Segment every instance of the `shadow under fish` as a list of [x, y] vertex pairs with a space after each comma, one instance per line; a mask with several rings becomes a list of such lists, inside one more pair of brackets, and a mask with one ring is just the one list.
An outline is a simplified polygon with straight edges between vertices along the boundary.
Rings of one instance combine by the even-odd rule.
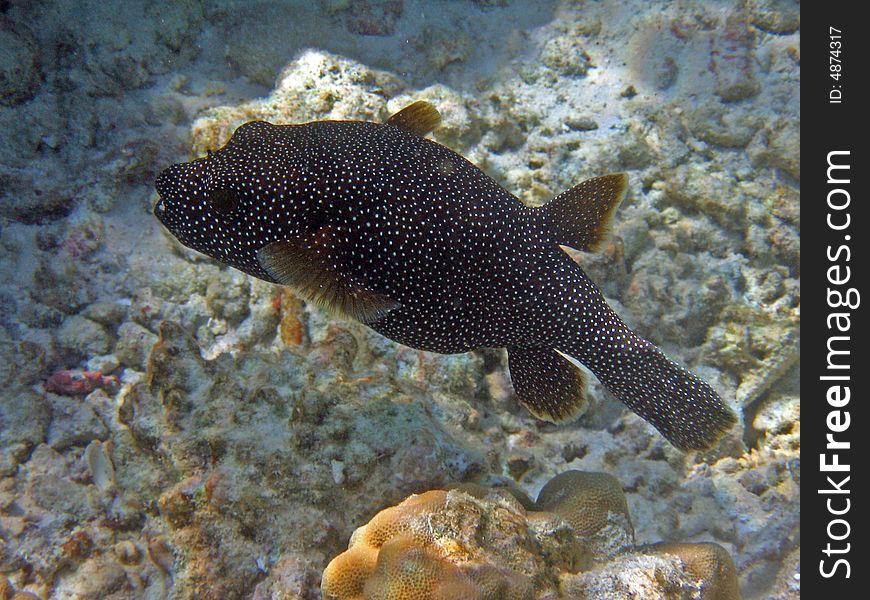
[[155, 181], [160, 198], [153, 212], [181, 243], [253, 276], [294, 288], [307, 300], [357, 320], [390, 339], [414, 348], [441, 353], [460, 353], [483, 347], [507, 348], [512, 383], [521, 403], [539, 419], [560, 423], [582, 414], [587, 401], [584, 365], [622, 402], [658, 429], [674, 445], [682, 450], [710, 448], [735, 422], [735, 416], [709, 385], [667, 358], [657, 347], [633, 333], [607, 304], [601, 293], [561, 246], [592, 252], [603, 244], [613, 214], [627, 192], [627, 176], [623, 172], [590, 179], [566, 191], [541, 208], [529, 208], [460, 155], [424, 137], [438, 125], [441, 116], [431, 104], [422, 101], [411, 104], [382, 123], [354, 121], [321, 121], [295, 125], [278, 125], [257, 121], [242, 124], [224, 147], [204, 158], [166, 168]]

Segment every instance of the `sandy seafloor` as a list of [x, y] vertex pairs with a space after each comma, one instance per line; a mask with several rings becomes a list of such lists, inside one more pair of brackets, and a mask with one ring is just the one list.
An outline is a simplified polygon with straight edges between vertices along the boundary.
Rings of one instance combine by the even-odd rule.
[[[605, 471], [619, 478], [626, 492], [638, 543], [716, 540], [734, 555], [744, 598], [799, 598], [799, 4], [790, 0], [574, 2], [371, 0], [173, 2], [6, 2], [0, 3], [0, 360], [0, 572], [11, 587], [44, 598], [319, 598], [320, 571], [374, 513], [413, 493], [460, 481], [519, 486], [533, 498], [549, 477], [569, 469]], [[501, 349], [447, 357], [402, 348], [360, 326], [325, 316], [283, 291], [179, 247], [151, 214], [159, 170], [220, 145], [235, 126], [254, 117], [289, 123], [328, 118], [380, 120], [415, 99], [429, 99], [445, 118], [434, 139], [465, 155], [525, 202], [539, 204], [587, 177], [623, 169], [630, 174], [631, 190], [616, 217], [610, 242], [601, 253], [575, 255], [618, 312], [640, 333], [713, 384], [740, 415], [738, 427], [712, 452], [682, 454], [593, 382], [593, 408], [575, 424], [556, 426], [537, 421], [515, 403]], [[94, 390], [86, 394], [48, 383], [52, 374], [68, 369], [101, 371]]]

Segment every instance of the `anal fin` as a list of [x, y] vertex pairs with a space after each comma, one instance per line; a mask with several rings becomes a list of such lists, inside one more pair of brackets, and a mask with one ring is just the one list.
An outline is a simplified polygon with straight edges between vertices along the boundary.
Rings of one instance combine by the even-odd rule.
[[521, 403], [537, 418], [555, 423], [569, 421], [581, 415], [586, 410], [588, 402], [586, 396], [587, 382], [585, 373], [567, 359], [557, 350], [550, 348], [528, 348], [510, 347], [508, 351], [509, 370], [514, 389]]
[[330, 232], [327, 227], [313, 234], [300, 238], [273, 242], [257, 251], [257, 262], [274, 280], [297, 290], [303, 298], [324, 308], [366, 323], [374, 322], [399, 306], [397, 302], [381, 292], [365, 287], [341, 271], [340, 263], [328, 252]]

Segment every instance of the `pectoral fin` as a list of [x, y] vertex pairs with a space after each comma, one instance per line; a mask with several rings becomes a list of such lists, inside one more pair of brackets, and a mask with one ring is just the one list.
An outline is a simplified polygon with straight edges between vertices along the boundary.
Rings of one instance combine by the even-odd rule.
[[400, 304], [377, 290], [370, 289], [341, 272], [342, 265], [327, 251], [330, 232], [325, 228], [316, 233], [302, 238], [274, 242], [260, 249], [257, 253], [258, 263], [273, 280], [297, 290], [303, 298], [321, 307], [366, 323], [375, 322]]
[[588, 404], [586, 396], [587, 383], [585, 373], [553, 348], [521, 348], [513, 347], [508, 349], [509, 370], [514, 389], [521, 403], [537, 418], [555, 423], [572, 420], [585, 412]]

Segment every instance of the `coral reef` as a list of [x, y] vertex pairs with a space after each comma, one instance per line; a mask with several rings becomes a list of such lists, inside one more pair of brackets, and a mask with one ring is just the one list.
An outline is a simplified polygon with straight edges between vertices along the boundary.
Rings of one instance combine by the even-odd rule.
[[[577, 534], [555, 495], [549, 517], [532, 525], [536, 535], [549, 528], [608, 558], [591, 569], [571, 566], [558, 585], [564, 595], [642, 594], [666, 581], [685, 581], [684, 596], [700, 595], [684, 557], [632, 546], [628, 516], [638, 541], [717, 542], [732, 553], [744, 599], [799, 598], [800, 298], [799, 9], [789, 0], [591, 3], [424, 0], [382, 1], [111, 3], [83, 0], [76, 3], [6, 2], [0, 23], [0, 127], [0, 358], [0, 590], [24, 598], [319, 598], [321, 572], [359, 524], [406, 496], [460, 482], [481, 484], [446, 491], [466, 507], [495, 507], [527, 528], [539, 510], [525, 496], [558, 491], [556, 475], [574, 469], [610, 473], [624, 484], [626, 506], [610, 511], [604, 537]], [[525, 202], [541, 204], [584, 178], [628, 169], [631, 192], [616, 216], [610, 241], [599, 254], [572, 253], [630, 325], [709, 381], [742, 415], [741, 423], [716, 450], [696, 455], [680, 455], [591, 381], [591, 408], [579, 422], [558, 427], [537, 421], [518, 409], [498, 351], [444, 357], [410, 350], [308, 307], [291, 293], [223, 268], [171, 242], [150, 213], [158, 170], [221, 145], [240, 122], [260, 118], [283, 124], [314, 119], [381, 119], [418, 98], [434, 102], [444, 118], [433, 138], [465, 155]], [[407, 560], [454, 580], [444, 595], [468, 588], [527, 590], [522, 568], [457, 575], [432, 548], [417, 552], [401, 539], [389, 547], [379, 587]], [[363, 35], [386, 13], [390, 35]], [[551, 558], [563, 565], [589, 557], [572, 551]]]
[[[590, 600], [620, 597], [621, 589], [644, 589], [642, 598], [683, 599], [700, 592], [701, 600], [740, 600], [736, 568], [728, 552], [716, 543], [664, 544], [635, 548], [626, 499], [615, 478], [604, 473], [568, 471], [552, 479], [541, 491], [537, 501], [527, 509], [518, 499], [504, 491], [468, 485], [411, 496], [396, 506], [383, 510], [352, 534], [347, 551], [334, 558], [323, 572], [323, 600], [371, 600], [387, 598], [418, 600], [442, 600], [463, 598], [469, 600], [531, 600], [543, 598], [582, 598]], [[619, 573], [619, 583], [614, 583], [614, 573]]]
[[566, 521], [596, 556], [611, 556], [634, 542], [634, 533], [625, 496], [619, 483], [614, 477], [605, 473], [595, 472], [567, 471], [554, 477], [546, 483], [539, 493], [536, 504], [538, 509], [556, 514]]
[[[178, 326], [167, 322], [160, 327], [160, 338], [149, 358], [147, 377], [124, 393], [118, 415], [144, 453], [135, 462], [173, 465], [164, 476], [175, 483], [160, 493], [156, 503], [161, 516], [173, 532], [169, 539], [189, 562], [189, 572], [175, 581], [176, 590], [193, 589], [204, 577], [215, 591], [233, 596], [255, 583], [258, 572], [255, 557], [268, 555], [270, 547], [299, 552], [312, 543], [329, 549], [345, 520], [371, 509], [346, 497], [350, 490], [379, 481], [387, 496], [370, 498], [373, 504], [425, 487], [434, 479], [475, 479], [485, 470], [480, 450], [462, 444], [424, 412], [421, 405], [401, 400], [381, 385], [377, 373], [353, 373], [354, 355], [345, 356], [347, 372], [330, 368], [326, 361], [340, 351], [359, 351], [350, 331], [342, 343], [338, 331], [304, 349], [324, 367], [320, 369], [300, 369], [301, 354], [290, 351], [268, 358], [261, 354], [236, 361], [224, 354], [211, 361], [202, 360], [194, 340]], [[248, 558], [204, 551], [209, 542], [228, 535], [241, 535], [249, 540]], [[265, 476], [255, 484], [237, 470], [239, 460]], [[285, 525], [262, 529], [263, 514]], [[121, 488], [133, 473], [116, 469]], [[317, 553], [306, 552], [309, 565], [316, 564]], [[304, 534], [287, 538], [286, 526]], [[403, 439], [415, 439], [417, 444], [401, 446]], [[339, 514], [338, 506], [344, 515], [338, 520], [326, 516]], [[302, 371], [309, 373], [305, 381], [298, 380]], [[311, 527], [320, 522], [317, 533]]]
[[27, 30], [14, 28], [4, 18], [0, 23], [0, 46], [5, 50], [0, 61], [0, 104], [7, 105], [15, 105], [31, 99], [35, 95], [40, 83], [40, 77], [37, 44], [35, 39]]
[[653, 545], [647, 549], [651, 554], [675, 556], [679, 558], [687, 573], [701, 582], [700, 593], [701, 600], [740, 600], [740, 595], [736, 570], [734, 563], [730, 555], [722, 546], [712, 543], [698, 543], [694, 544], [676, 543], [662, 543]]

